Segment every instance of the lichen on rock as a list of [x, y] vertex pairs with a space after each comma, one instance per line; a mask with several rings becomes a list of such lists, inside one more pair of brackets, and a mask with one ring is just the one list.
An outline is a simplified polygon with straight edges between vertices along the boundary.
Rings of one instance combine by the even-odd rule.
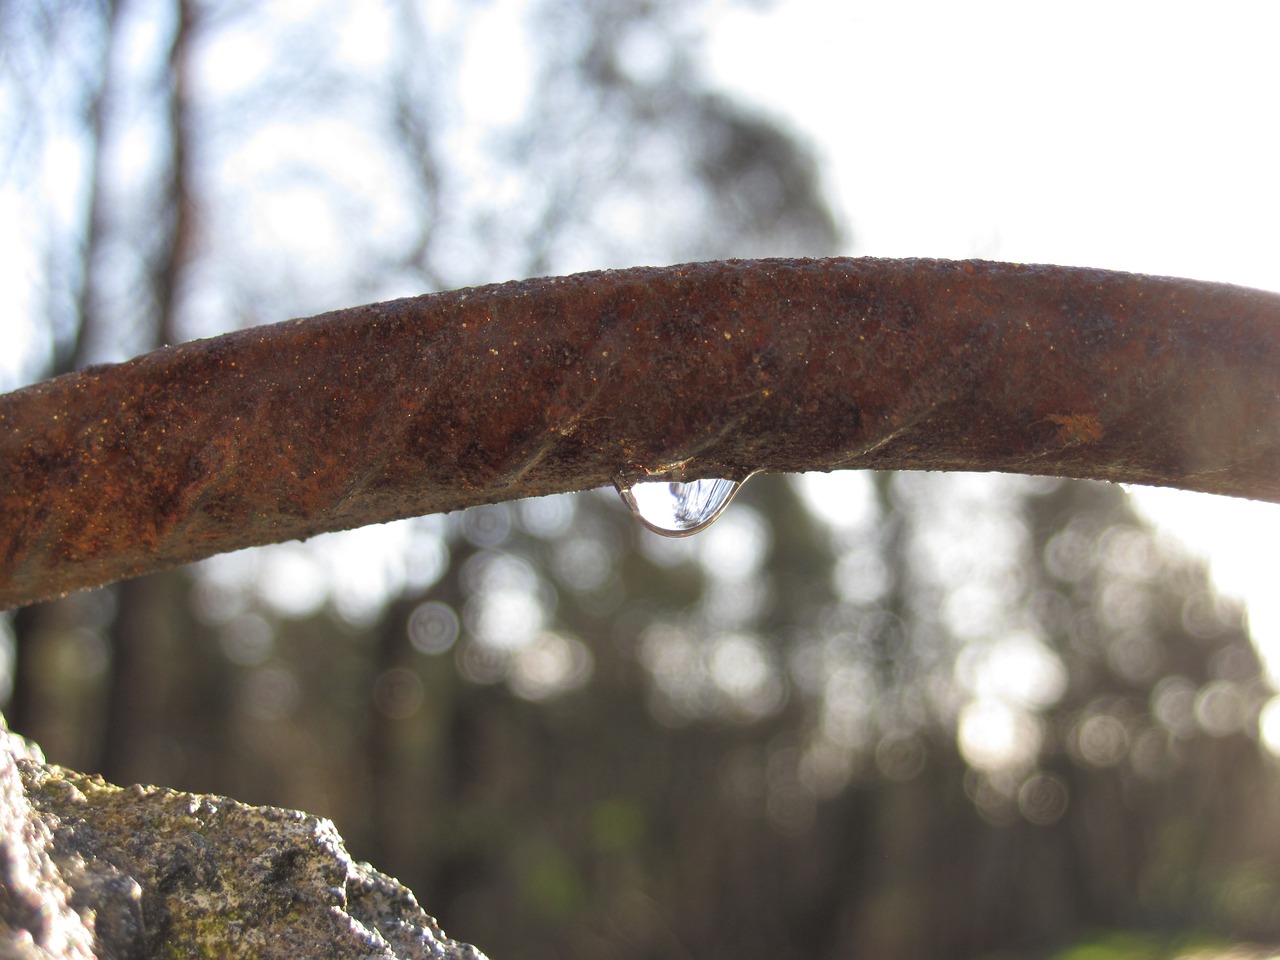
[[409, 959], [419, 960], [484, 960], [477, 948], [448, 939], [405, 887], [366, 864], [353, 862], [332, 822], [293, 810], [249, 806], [224, 797], [192, 794], [156, 787], [121, 787], [46, 763], [37, 748], [4, 729], [0, 717], [0, 960], [212, 957]]

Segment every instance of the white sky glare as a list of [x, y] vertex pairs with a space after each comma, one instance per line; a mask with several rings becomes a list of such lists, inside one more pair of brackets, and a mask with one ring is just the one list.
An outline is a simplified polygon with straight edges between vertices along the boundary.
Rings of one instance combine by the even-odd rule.
[[1275, 288], [1280, 264], [1280, 184], [1275, 175], [1278, 139], [1274, 128], [1280, 77], [1273, 44], [1280, 31], [1280, 5], [1259, 3], [1206, 7], [1179, 3], [1074, 4], [1069, 7], [1020, 3], [866, 3], [837, 0], [783, 0], [773, 12], [726, 11], [709, 48], [711, 69], [719, 81], [761, 103], [811, 137], [828, 159], [832, 190], [851, 221], [857, 253], [891, 256], [988, 256], [1179, 275]]
[[[1280, 30], [1280, 4], [1153, 2], [1048, 4], [782, 0], [769, 10], [725, 7], [710, 34], [708, 65], [716, 82], [747, 97], [810, 139], [825, 161], [829, 186], [852, 232], [851, 254], [992, 259], [1081, 265], [1220, 281], [1280, 291], [1280, 60], [1274, 49]], [[1219, 587], [1248, 601], [1254, 636], [1269, 661], [1273, 679], [1280, 676], [1280, 592], [1277, 588], [1280, 507], [1171, 491], [1135, 491], [1138, 507], [1211, 561]]]

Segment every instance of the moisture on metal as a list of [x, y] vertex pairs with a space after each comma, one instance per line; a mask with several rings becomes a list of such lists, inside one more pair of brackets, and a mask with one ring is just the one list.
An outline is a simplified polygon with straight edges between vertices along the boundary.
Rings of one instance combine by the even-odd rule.
[[1159, 484], [1280, 502], [1280, 295], [1229, 286], [1086, 269], [924, 260], [827, 259], [717, 262], [530, 280], [374, 304], [163, 349], [125, 363], [86, 369], [0, 397], [0, 607], [13, 606], [239, 548], [471, 505], [652, 478], [742, 477], [751, 472], [849, 468], [991, 470]]

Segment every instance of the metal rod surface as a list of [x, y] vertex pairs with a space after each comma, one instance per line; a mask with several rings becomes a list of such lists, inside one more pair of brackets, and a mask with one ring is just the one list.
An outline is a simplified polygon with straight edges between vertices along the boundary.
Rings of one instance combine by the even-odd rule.
[[715, 262], [528, 280], [363, 306], [162, 349], [125, 363], [91, 368], [0, 396], [0, 609], [241, 548], [489, 502], [604, 486], [616, 478], [742, 476], [750, 472], [852, 468], [1001, 471], [1155, 484], [1280, 502], [1280, 295], [1224, 285], [1075, 268], [923, 260], [826, 259]]

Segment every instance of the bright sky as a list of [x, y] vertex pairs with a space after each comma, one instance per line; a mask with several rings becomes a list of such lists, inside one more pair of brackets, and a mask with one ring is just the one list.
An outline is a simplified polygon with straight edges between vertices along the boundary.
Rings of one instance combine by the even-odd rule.
[[[709, 47], [713, 76], [797, 127], [826, 157], [830, 187], [849, 219], [854, 255], [967, 257], [1091, 266], [1229, 282], [1280, 291], [1280, 132], [1280, 61], [1273, 46], [1280, 31], [1280, 3], [1088, 2], [1063, 5], [1019, 2], [852, 2], [848, 0], [781, 0], [773, 11], [726, 10]], [[1139, 508], [1209, 559], [1220, 588], [1247, 599], [1252, 627], [1275, 678], [1280, 678], [1280, 591], [1276, 587], [1280, 507], [1174, 491], [1137, 491]]]

